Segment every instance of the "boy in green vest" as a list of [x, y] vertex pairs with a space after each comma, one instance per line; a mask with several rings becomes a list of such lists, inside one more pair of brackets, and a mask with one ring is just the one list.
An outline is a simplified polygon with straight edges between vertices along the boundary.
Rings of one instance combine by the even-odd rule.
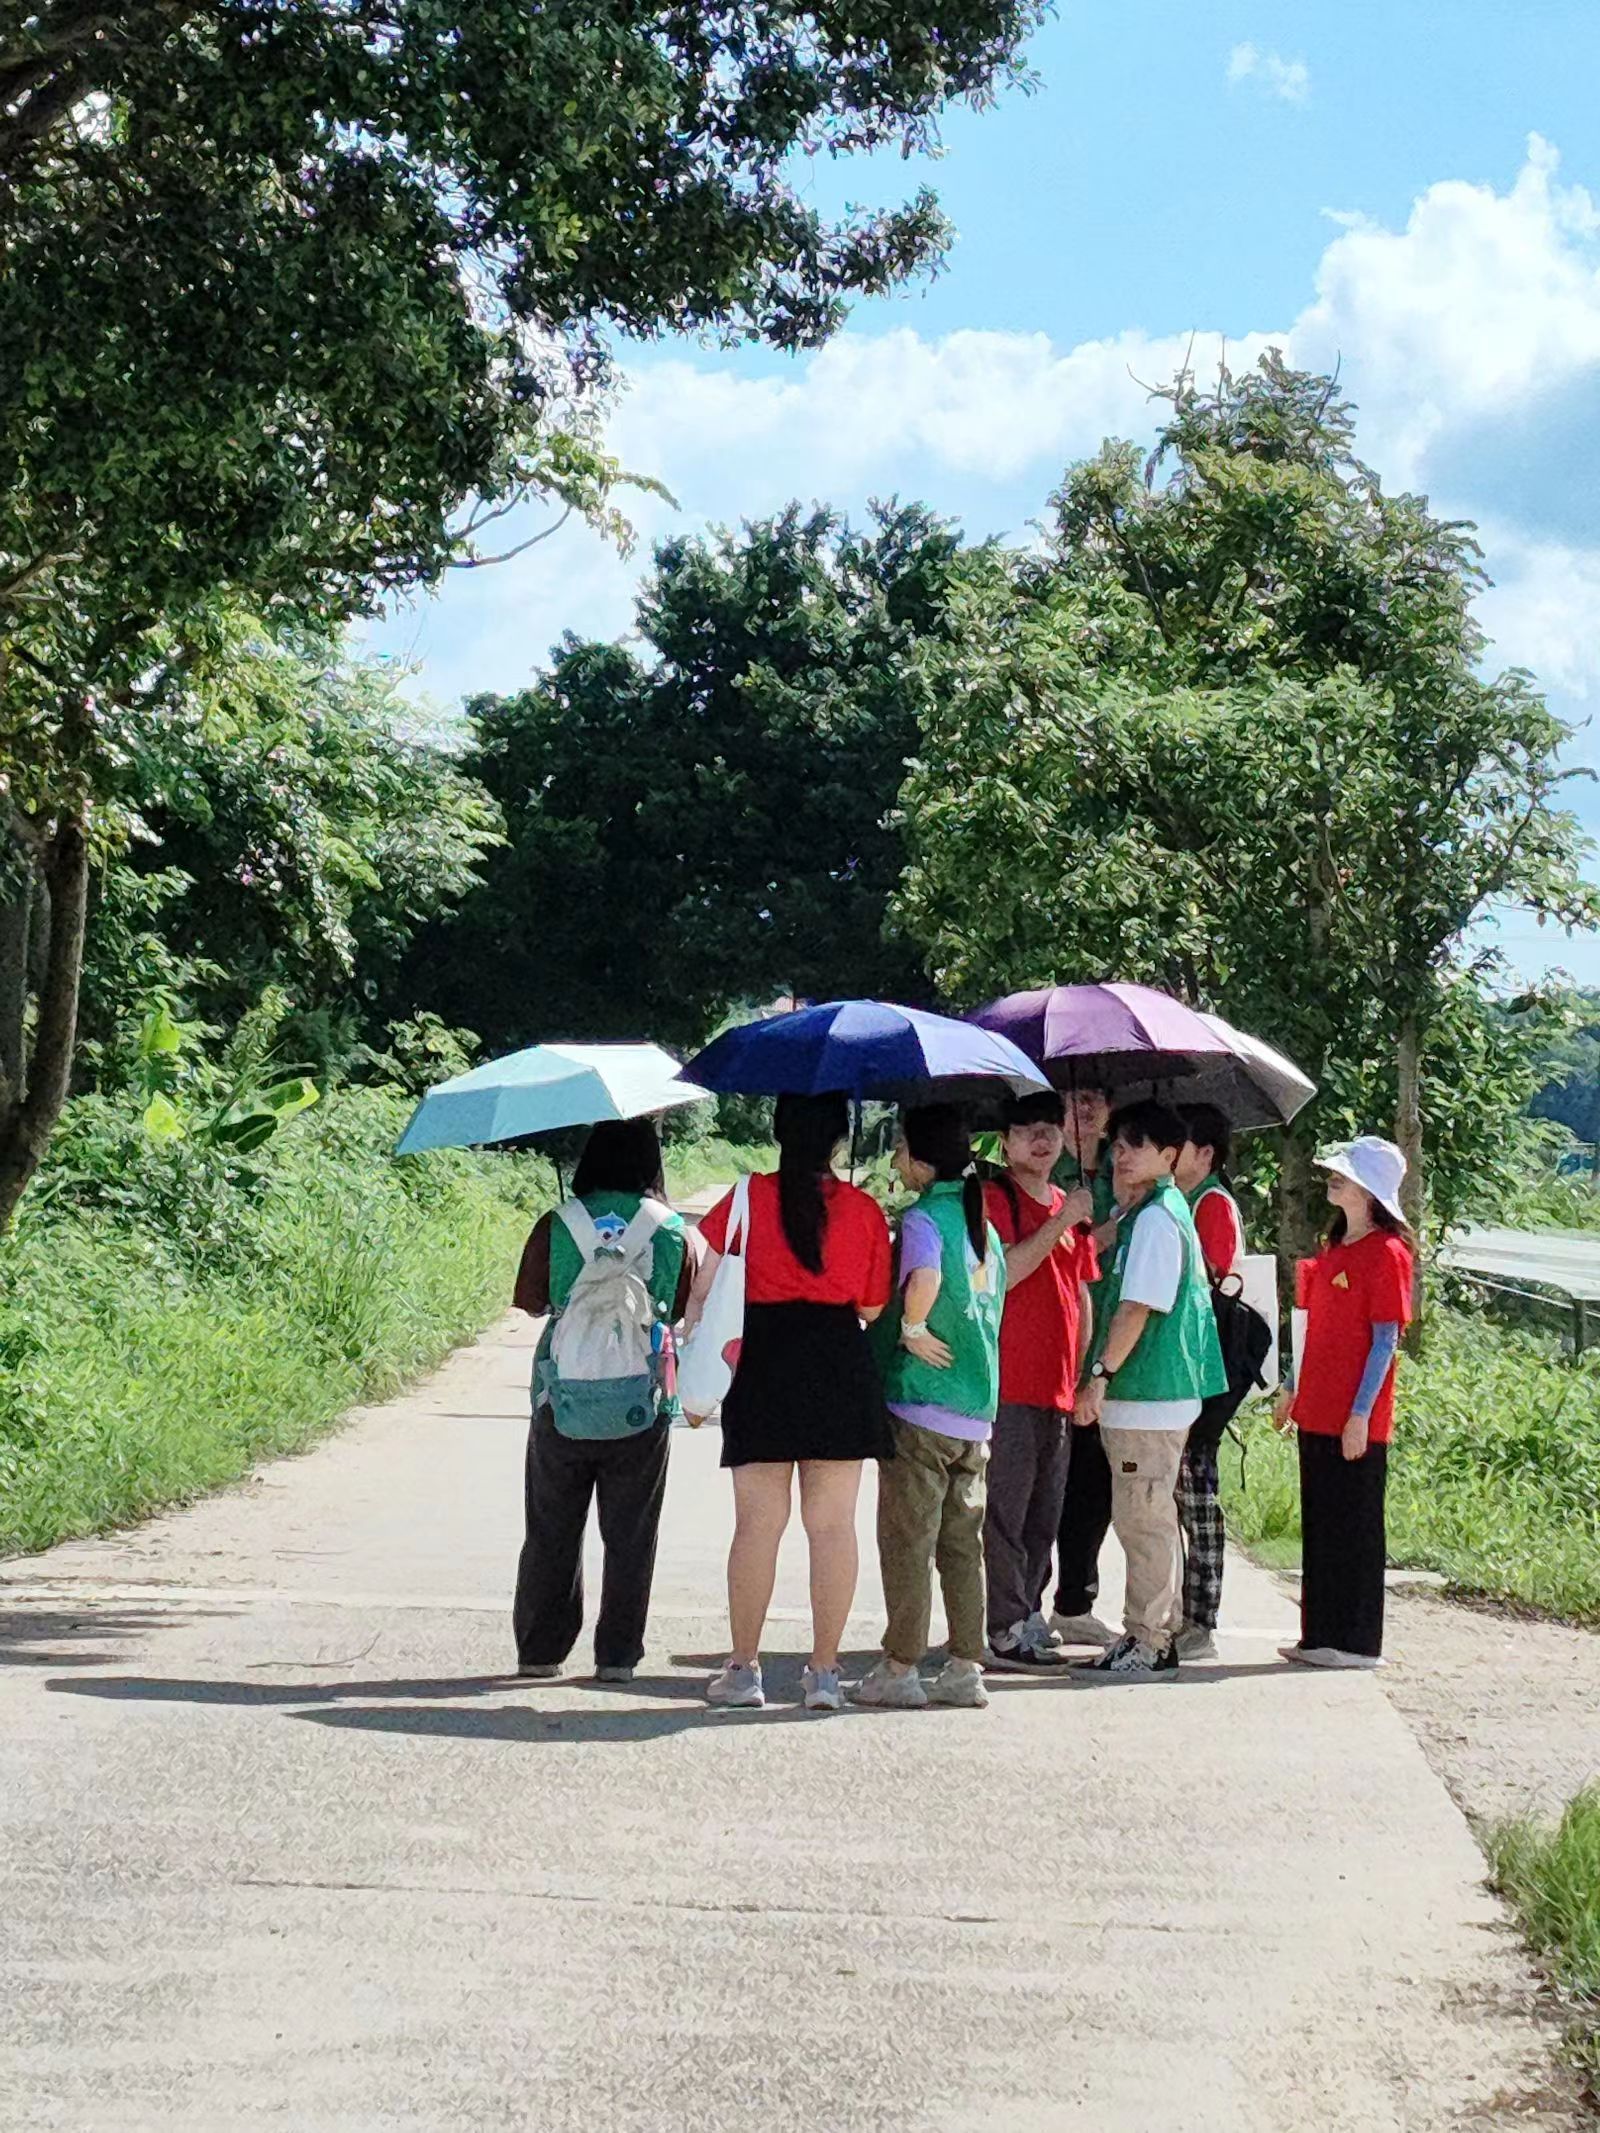
[[[879, 1464], [878, 1541], [887, 1615], [882, 1658], [854, 1690], [854, 1700], [868, 1707], [906, 1709], [933, 1703], [979, 1708], [985, 1705], [986, 1597], [983, 1543], [988, 1447], [999, 1396], [999, 1334], [1005, 1290], [1006, 1256], [987, 1217], [966, 1123], [955, 1106], [934, 1105], [908, 1111], [894, 1160], [897, 1172], [919, 1196], [903, 1220], [897, 1258], [896, 1297], [873, 1329], [894, 1435], [894, 1457]], [[948, 1627], [948, 1662], [925, 1687], [919, 1669], [929, 1641], [934, 1568], [941, 1584]]]
[[1126, 1557], [1125, 1635], [1082, 1670], [1088, 1680], [1141, 1681], [1171, 1679], [1179, 1666], [1173, 1638], [1179, 1615], [1184, 1560], [1175, 1491], [1186, 1438], [1206, 1398], [1225, 1389], [1226, 1378], [1204, 1264], [1192, 1215], [1172, 1176], [1187, 1134], [1180, 1116], [1163, 1103], [1143, 1102], [1124, 1107], [1110, 1122], [1112, 1164], [1118, 1206], [1123, 1210], [1111, 1263], [1097, 1300], [1097, 1353], [1076, 1413], [1098, 1422], [1112, 1478], [1112, 1522]]

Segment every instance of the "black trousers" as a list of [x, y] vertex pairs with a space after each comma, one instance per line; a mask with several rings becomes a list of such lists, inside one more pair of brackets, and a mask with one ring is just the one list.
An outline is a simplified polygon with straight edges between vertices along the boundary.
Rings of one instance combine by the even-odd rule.
[[1346, 1461], [1338, 1435], [1298, 1434], [1301, 1493], [1302, 1545], [1302, 1646], [1309, 1648], [1331, 1648], [1368, 1657], [1382, 1656], [1386, 1553], [1385, 1504], [1387, 1445], [1371, 1445], [1360, 1460]]
[[1086, 1427], [1070, 1426], [1070, 1461], [1057, 1538], [1057, 1582], [1053, 1609], [1066, 1617], [1092, 1613], [1099, 1590], [1098, 1561], [1111, 1524], [1112, 1476], [1097, 1424]]
[[525, 1473], [525, 1539], [519, 1562], [513, 1619], [519, 1665], [559, 1664], [567, 1660], [584, 1622], [583, 1546], [591, 1499], [596, 1496], [604, 1556], [601, 1604], [595, 1631], [596, 1666], [635, 1666], [642, 1656], [667, 1471], [670, 1430], [661, 1423], [639, 1437], [577, 1441], [558, 1432], [548, 1406], [535, 1413], [528, 1440]]

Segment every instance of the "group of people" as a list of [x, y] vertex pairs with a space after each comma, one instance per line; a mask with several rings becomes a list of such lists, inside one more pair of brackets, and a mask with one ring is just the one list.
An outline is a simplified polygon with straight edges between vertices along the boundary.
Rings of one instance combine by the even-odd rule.
[[[878, 1202], [836, 1173], [850, 1121], [843, 1095], [783, 1096], [775, 1108], [779, 1166], [721, 1199], [691, 1235], [665, 1204], [659, 1142], [648, 1120], [595, 1127], [565, 1205], [542, 1218], [526, 1245], [514, 1301], [549, 1322], [536, 1354], [526, 1476], [526, 1530], [513, 1617], [522, 1676], [559, 1676], [583, 1626], [583, 1533], [595, 1498], [605, 1556], [595, 1647], [597, 1678], [628, 1681], [642, 1656], [676, 1395], [675, 1332], [690, 1336], [730, 1248], [743, 1255], [743, 1332], [721, 1413], [721, 1461], [732, 1475], [735, 1521], [727, 1568], [731, 1654], [706, 1687], [710, 1704], [740, 1709], [765, 1704], [760, 1645], [796, 1492], [809, 1552], [812, 1635], [801, 1695], [809, 1710], [985, 1705], [985, 1671], [1046, 1672], [1109, 1684], [1172, 1680], [1183, 1661], [1213, 1658], [1225, 1550], [1217, 1452], [1239, 1398], [1218, 1333], [1218, 1295], [1241, 1270], [1245, 1235], [1228, 1177], [1231, 1133], [1220, 1111], [1141, 1100], [1114, 1111], [1106, 1090], [1019, 1096], [1008, 1108], [994, 1163], [980, 1163], [962, 1111], [934, 1103], [904, 1113], [893, 1166], [912, 1197], [894, 1236]], [[1299, 1433], [1304, 1539], [1303, 1636], [1284, 1656], [1317, 1667], [1377, 1665], [1382, 1648], [1384, 1479], [1399, 1332], [1410, 1315], [1411, 1246], [1397, 1198], [1404, 1162], [1392, 1143], [1363, 1137], [1323, 1159], [1334, 1215], [1324, 1250], [1298, 1270], [1297, 1305], [1305, 1314], [1301, 1369], [1276, 1418]], [[839, 1651], [858, 1585], [857, 1501], [865, 1462], [879, 1461], [877, 1540], [886, 1612], [880, 1659], [847, 1689]], [[1127, 1564], [1122, 1630], [1097, 1615], [1100, 1554], [1113, 1529]], [[942, 1661], [926, 1674], [936, 1578], [948, 1632]]]

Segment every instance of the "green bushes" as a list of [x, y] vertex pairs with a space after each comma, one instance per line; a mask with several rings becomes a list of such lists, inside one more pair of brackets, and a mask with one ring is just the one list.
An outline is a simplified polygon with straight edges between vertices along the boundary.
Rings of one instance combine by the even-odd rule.
[[1599, 1781], [1578, 1792], [1554, 1827], [1524, 1819], [1500, 1823], [1485, 1834], [1495, 1885], [1515, 1905], [1530, 1944], [1546, 1961], [1551, 1982], [1574, 2014], [1569, 2046], [1592, 2092], [1600, 2097], [1600, 1785]]
[[[1389, 1555], [1398, 1566], [1435, 1568], [1463, 1589], [1581, 1620], [1600, 1621], [1600, 1357], [1575, 1368], [1559, 1360], [1552, 1342], [1532, 1332], [1505, 1329], [1475, 1314], [1440, 1310], [1432, 1321], [1425, 1356], [1401, 1364], [1396, 1439], [1389, 1468]], [[1262, 1410], [1246, 1425], [1246, 1482], [1240, 1490], [1238, 1456], [1230, 1450], [1223, 1460], [1229, 1523], [1242, 1539], [1278, 1561], [1299, 1542], [1294, 1443], [1274, 1437]]]
[[356, 1400], [386, 1394], [476, 1330], [507, 1300], [518, 1249], [535, 1210], [554, 1198], [552, 1170], [536, 1157], [445, 1153], [397, 1161], [389, 1153], [410, 1109], [406, 1097], [378, 1090], [344, 1090], [248, 1155], [190, 1140], [153, 1143], [123, 1107], [98, 1097], [71, 1106], [48, 1173], [0, 1247], [0, 1554], [119, 1524], [242, 1475], [257, 1458], [298, 1447]]

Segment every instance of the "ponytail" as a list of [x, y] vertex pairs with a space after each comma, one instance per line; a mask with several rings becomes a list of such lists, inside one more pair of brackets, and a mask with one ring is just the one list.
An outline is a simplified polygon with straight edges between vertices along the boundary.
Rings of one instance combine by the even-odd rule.
[[980, 1264], [987, 1259], [988, 1233], [982, 1182], [977, 1173], [975, 1159], [964, 1114], [955, 1104], [932, 1104], [909, 1110], [904, 1116], [904, 1136], [908, 1151], [915, 1160], [931, 1167], [940, 1182], [963, 1181], [963, 1212], [969, 1241]]
[[842, 1093], [832, 1092], [815, 1095], [781, 1094], [775, 1107], [774, 1132], [780, 1151], [778, 1182], [780, 1217], [785, 1239], [795, 1258], [813, 1275], [822, 1272], [827, 1209], [823, 1188], [837, 1149], [849, 1132], [848, 1100]]

